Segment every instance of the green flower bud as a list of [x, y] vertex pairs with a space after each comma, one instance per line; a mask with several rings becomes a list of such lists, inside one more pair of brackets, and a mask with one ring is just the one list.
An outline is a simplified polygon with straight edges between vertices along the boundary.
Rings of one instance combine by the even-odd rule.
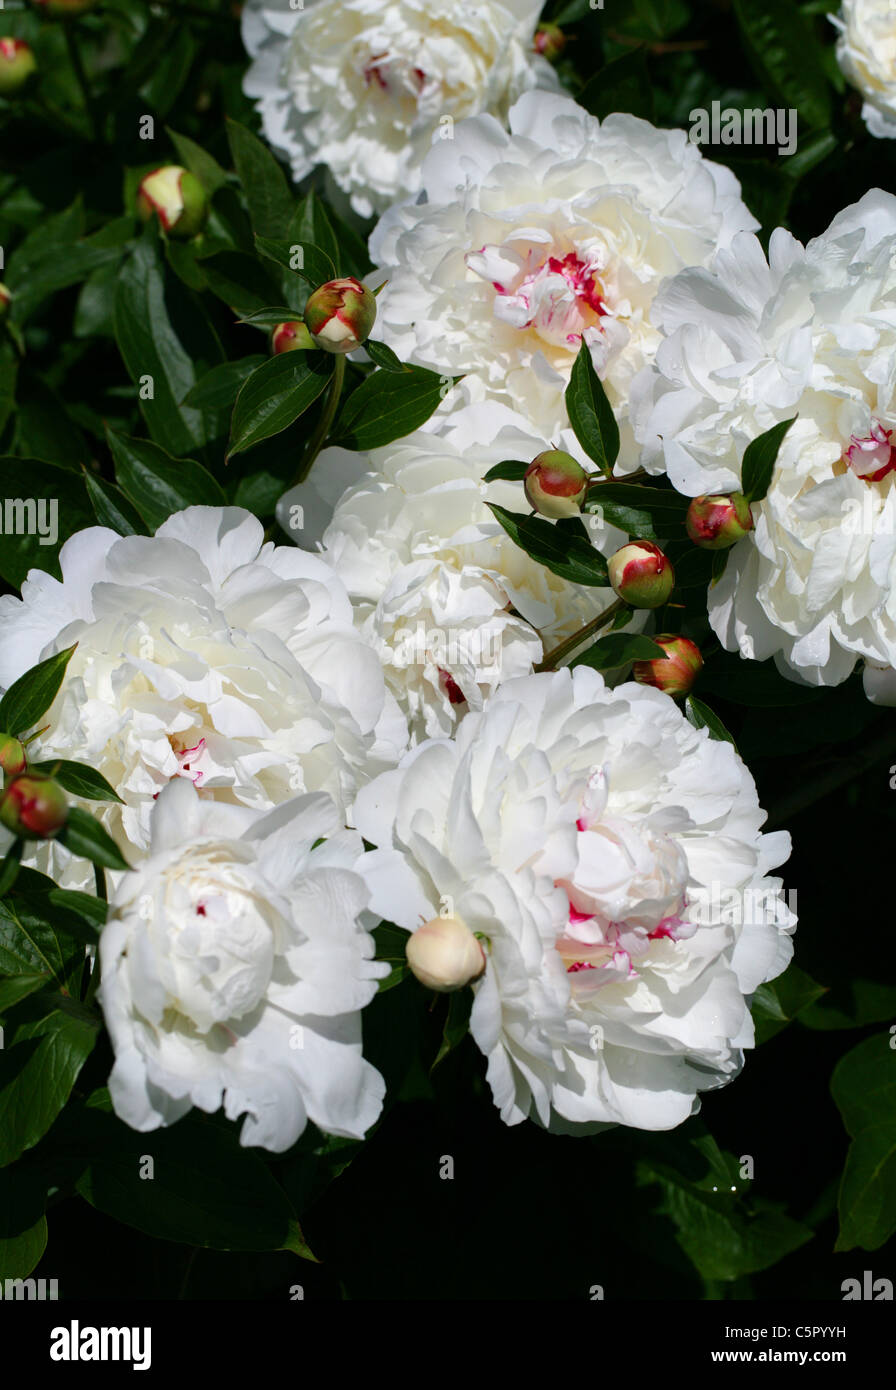
[[548, 450], [539, 454], [531, 463], [525, 472], [524, 487], [526, 497], [531, 506], [541, 515], [553, 519], [579, 516], [587, 489], [588, 475], [585, 469], [568, 453], [558, 450]]
[[18, 775], [8, 784], [0, 798], [0, 823], [21, 838], [52, 838], [64, 825], [68, 816], [68, 803], [62, 787], [49, 776], [35, 772]]
[[534, 51], [552, 62], [559, 58], [565, 49], [568, 41], [567, 37], [558, 25], [548, 22], [540, 24], [534, 36], [533, 45]]
[[275, 355], [292, 350], [306, 350], [314, 347], [314, 343], [306, 326], [302, 321], [288, 321], [278, 324], [273, 330], [271, 342], [272, 351]]
[[180, 166], [170, 165], [160, 167], [144, 177], [139, 186], [137, 197], [137, 210], [143, 221], [149, 221], [155, 214], [166, 234], [175, 239], [190, 239], [201, 230], [208, 216], [209, 200], [205, 190], [193, 174]]
[[698, 648], [691, 640], [679, 635], [662, 635], [652, 639], [666, 651], [666, 657], [640, 661], [633, 663], [632, 673], [634, 680], [639, 683], [652, 686], [676, 698], [686, 695], [691, 689], [704, 664], [702, 656]]
[[26, 42], [14, 38], [0, 38], [0, 96], [12, 96], [21, 90], [36, 71], [37, 65], [33, 51]]
[[609, 559], [608, 568], [610, 583], [616, 595], [636, 608], [656, 608], [666, 602], [674, 586], [674, 571], [671, 563], [659, 547], [648, 540], [636, 540], [625, 545]]
[[7, 314], [9, 305], [13, 297], [11, 293], [4, 284], [0, 283], [0, 320]]
[[753, 520], [749, 502], [741, 492], [732, 494], [702, 495], [691, 500], [686, 517], [686, 529], [691, 540], [699, 547], [714, 550], [720, 550], [731, 546], [744, 537], [753, 527]]
[[0, 768], [6, 777], [13, 777], [24, 771], [27, 763], [24, 747], [18, 739], [6, 733], [0, 733]]
[[361, 345], [369, 336], [376, 318], [376, 300], [372, 292], [354, 277], [345, 277], [324, 283], [310, 295], [305, 307], [304, 321], [316, 346], [332, 353], [343, 354], [351, 352]]

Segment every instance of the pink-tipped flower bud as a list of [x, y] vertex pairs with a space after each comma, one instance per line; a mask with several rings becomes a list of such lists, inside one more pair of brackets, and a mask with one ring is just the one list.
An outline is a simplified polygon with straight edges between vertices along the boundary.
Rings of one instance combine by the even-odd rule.
[[271, 342], [272, 351], [275, 355], [292, 350], [305, 350], [314, 348], [314, 344], [310, 334], [304, 323], [300, 321], [290, 321], [277, 324], [273, 331]]
[[137, 211], [145, 222], [156, 216], [165, 232], [172, 238], [190, 239], [201, 230], [208, 216], [209, 200], [205, 190], [193, 174], [180, 166], [171, 165], [158, 168], [144, 177], [139, 186], [137, 197]]
[[552, 62], [561, 56], [567, 45], [567, 37], [558, 25], [548, 22], [540, 24], [534, 36], [533, 45], [534, 51]]
[[361, 345], [369, 336], [376, 318], [376, 300], [372, 292], [354, 277], [345, 277], [324, 283], [310, 295], [305, 306], [304, 321], [316, 346], [332, 353], [340, 354], [349, 353]]
[[730, 495], [721, 494], [697, 496], [689, 503], [686, 519], [686, 529], [691, 540], [699, 547], [711, 550], [720, 550], [730, 547], [745, 536], [754, 527], [750, 504], [742, 493], [737, 492]]
[[27, 764], [25, 751], [21, 742], [16, 738], [3, 732], [0, 736], [0, 768], [6, 777], [14, 777], [23, 772]]
[[64, 825], [68, 816], [68, 803], [62, 787], [50, 777], [40, 773], [25, 773], [14, 778], [5, 789], [0, 800], [0, 823], [21, 838], [52, 838]]
[[406, 947], [407, 960], [416, 978], [428, 988], [441, 992], [452, 992], [464, 987], [482, 975], [486, 966], [486, 956], [481, 944], [462, 920], [456, 916], [434, 918], [411, 934]]
[[0, 320], [7, 314], [12, 297], [11, 293], [4, 284], [0, 283]]
[[33, 0], [36, 8], [49, 15], [60, 16], [77, 15], [85, 12], [95, 7], [97, 0]]
[[679, 635], [663, 635], [652, 638], [667, 653], [666, 657], [634, 662], [631, 674], [636, 682], [651, 686], [676, 698], [688, 694], [703, 666], [703, 658], [698, 648], [691, 640]]
[[5, 96], [14, 95], [23, 88], [38, 68], [33, 51], [26, 42], [13, 38], [0, 38], [0, 95]]
[[568, 453], [558, 450], [548, 450], [539, 454], [527, 468], [524, 479], [524, 489], [528, 503], [541, 515], [555, 520], [579, 515], [587, 488], [588, 476], [584, 468]]
[[636, 608], [656, 608], [666, 602], [674, 586], [674, 572], [672, 564], [658, 546], [648, 540], [637, 540], [628, 543], [615, 552], [608, 562], [608, 570], [611, 587], [620, 599]]

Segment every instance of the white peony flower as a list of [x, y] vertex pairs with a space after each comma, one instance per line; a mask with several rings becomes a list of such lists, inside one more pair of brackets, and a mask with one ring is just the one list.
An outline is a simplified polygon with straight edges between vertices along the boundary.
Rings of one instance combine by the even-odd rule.
[[[532, 559], [511, 540], [486, 505], [486, 499], [518, 513], [529, 513], [521, 483], [481, 481], [491, 466], [509, 458], [527, 463], [546, 447], [546, 440], [532, 433], [525, 420], [494, 401], [453, 411], [438, 435], [425, 429], [364, 456], [333, 448], [322, 452], [310, 477], [348, 479], [353, 467], [359, 476], [342, 497], [323, 536], [323, 557], [331, 564], [352, 597], [360, 633], [382, 659], [388, 685], [408, 719], [413, 739], [451, 734], [458, 716], [478, 707], [503, 681], [528, 673], [547, 651], [614, 603], [613, 590], [572, 585]], [[610, 552], [626, 539], [617, 529], [603, 526], [597, 517], [585, 517], [596, 547]], [[282, 498], [277, 513], [286, 531], [298, 497], [310, 493], [305, 483]], [[562, 446], [593, 470], [569, 429], [561, 435]], [[306, 545], [315, 533], [292, 531]]]
[[555, 89], [559, 83], [549, 62], [533, 50], [541, 0], [483, 0], [472, 7], [457, 0], [309, 0], [302, 6], [287, 0], [249, 0], [243, 11], [243, 38], [253, 62], [244, 80], [244, 92], [256, 101], [268, 141], [289, 160], [294, 178], [299, 181], [317, 164], [326, 164], [357, 212], [366, 217], [420, 188], [420, 167], [434, 140], [452, 138], [454, 121], [487, 110], [503, 121], [512, 102], [533, 86]]
[[100, 937], [101, 982], [99, 994], [116, 1058], [108, 1084], [116, 1114], [139, 1132], [170, 1125], [194, 1106], [213, 1113], [222, 1103], [230, 1120], [246, 1114], [240, 1142], [282, 1153], [294, 1143], [309, 1120], [329, 1133], [359, 1139], [378, 1117], [384, 1093], [382, 1076], [362, 1058], [360, 1012], [389, 968], [373, 960], [374, 942], [359, 921], [370, 895], [353, 866], [363, 851], [358, 835], [344, 830], [337, 805], [324, 794], [303, 795], [267, 813], [204, 800], [190, 783], [178, 779], [162, 791], [152, 813], [150, 853], [136, 871], [123, 875], [110, 903], [110, 918]]
[[652, 368], [632, 388], [632, 414], [650, 471], [666, 470], [677, 489], [692, 495], [741, 488], [741, 461], [748, 442], [777, 422], [799, 415], [783, 441], [767, 498], [753, 507], [755, 530], [733, 548], [723, 578], [709, 589], [710, 621], [726, 648], [760, 660], [774, 655], [785, 673], [812, 684], [833, 685], [847, 679], [859, 656], [885, 668], [896, 664], [896, 448], [896, 298], [896, 197], [876, 189], [837, 215], [824, 234], [803, 246], [781, 228], [771, 235], [768, 263], [756, 238], [744, 234], [706, 270], [687, 270], [668, 284], [657, 299], [656, 323], [667, 334]]
[[[148, 820], [155, 796], [174, 776], [190, 779], [207, 798], [262, 808], [278, 804], [298, 792], [325, 790], [344, 806], [363, 777], [395, 762], [408, 731], [385, 687], [380, 662], [355, 631], [350, 601], [330, 567], [296, 548], [265, 543], [260, 522], [238, 508], [193, 507], [169, 517], [153, 537], [125, 537], [98, 526], [75, 534], [60, 550], [61, 583], [42, 571], [31, 571], [19, 598], [0, 597], [0, 621], [5, 637], [0, 657], [0, 685], [6, 686], [41, 659], [77, 642], [61, 691], [42, 722], [50, 726], [33, 747], [35, 758], [61, 757], [91, 764], [109, 780], [126, 805], [103, 807], [102, 817], [131, 860], [148, 846]], [[65, 850], [50, 846], [50, 853], [57, 873], [69, 859]], [[85, 860], [75, 860], [70, 872], [84, 872]]]
[[619, 1122], [648, 1130], [672, 1128], [695, 1111], [697, 1092], [724, 1084], [736, 1074], [754, 1034], [745, 996], [786, 968], [795, 918], [780, 898], [780, 881], [766, 875], [790, 853], [788, 835], [759, 833], [764, 818], [752, 779], [733, 747], [693, 728], [668, 696], [631, 682], [610, 690], [595, 671], [581, 667], [510, 681], [480, 713], [467, 716], [453, 741], [428, 741], [360, 792], [353, 818], [363, 837], [377, 846], [358, 866], [372, 888], [372, 909], [412, 932], [441, 912], [458, 918], [486, 941], [486, 971], [475, 984], [470, 1031], [488, 1061], [488, 1081], [507, 1124], [534, 1117], [555, 1129]]
[[[567, 423], [563, 391], [583, 339], [623, 423], [630, 379], [652, 357], [659, 336], [649, 316], [660, 281], [686, 266], [706, 263], [719, 244], [727, 247], [736, 231], [758, 227], [742, 201], [738, 182], [728, 170], [705, 159], [682, 130], [660, 130], [632, 115], [616, 114], [600, 123], [566, 97], [534, 91], [521, 97], [509, 113], [510, 135], [490, 116], [475, 117], [458, 125], [453, 140], [435, 146], [422, 168], [425, 200], [402, 203], [385, 214], [370, 239], [371, 254], [386, 282], [378, 297], [377, 335], [405, 360], [465, 378], [458, 388], [470, 399], [494, 398], [519, 409], [548, 440]], [[629, 432], [624, 428], [620, 471], [631, 471], [636, 462]]]
[[870, 133], [876, 137], [896, 138], [896, 11], [889, 0], [842, 0], [840, 16], [828, 16], [839, 31], [836, 55], [844, 76], [863, 96], [862, 116]]

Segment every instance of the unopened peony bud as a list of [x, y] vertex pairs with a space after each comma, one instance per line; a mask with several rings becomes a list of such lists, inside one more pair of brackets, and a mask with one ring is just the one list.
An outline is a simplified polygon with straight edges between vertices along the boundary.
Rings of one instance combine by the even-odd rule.
[[209, 201], [205, 190], [193, 174], [179, 166], [170, 165], [161, 167], [146, 175], [139, 185], [136, 209], [143, 220], [148, 221], [155, 215], [168, 235], [178, 239], [193, 238], [202, 228], [209, 212]]
[[50, 838], [64, 826], [68, 815], [68, 804], [62, 787], [50, 777], [37, 773], [26, 773], [14, 778], [7, 786], [0, 799], [0, 823], [21, 838]]
[[654, 687], [674, 697], [686, 695], [692, 687], [703, 666], [703, 659], [698, 648], [691, 640], [679, 635], [662, 635], [652, 639], [666, 651], [667, 657], [640, 661], [633, 663], [632, 675], [636, 682]]
[[699, 547], [714, 550], [721, 550], [729, 547], [744, 537], [754, 526], [749, 502], [740, 492], [729, 495], [720, 494], [698, 496], [689, 503], [686, 519], [686, 529], [691, 540]]
[[8, 308], [12, 298], [11, 293], [4, 284], [0, 283], [0, 320], [8, 313]]
[[77, 15], [85, 12], [95, 7], [97, 0], [33, 0], [36, 8], [48, 14], [58, 16]]
[[540, 24], [534, 36], [533, 45], [534, 51], [550, 61], [555, 61], [563, 52], [567, 44], [567, 37], [558, 25], [548, 22]]
[[579, 516], [587, 488], [588, 476], [584, 468], [570, 454], [557, 450], [548, 450], [539, 454], [527, 468], [524, 481], [525, 495], [530, 504], [540, 515], [555, 519]]
[[1, 38], [0, 43], [0, 95], [7, 96], [13, 95], [22, 89], [36, 70], [37, 64], [32, 50], [28, 44], [20, 40], [12, 38]]
[[5, 776], [13, 777], [24, 771], [26, 764], [26, 756], [24, 748], [21, 742], [13, 736], [3, 733], [0, 737], [0, 768]]
[[314, 291], [305, 305], [304, 320], [316, 346], [332, 353], [342, 354], [352, 352], [368, 338], [376, 318], [376, 300], [372, 292], [354, 277], [345, 277], [327, 282]]
[[314, 344], [310, 334], [304, 323], [300, 321], [289, 321], [278, 324], [273, 330], [271, 343], [272, 351], [275, 355], [288, 351], [300, 349], [305, 350], [313, 348]]
[[408, 962], [416, 978], [427, 987], [440, 992], [450, 992], [460, 989], [479, 977], [485, 969], [486, 957], [481, 944], [461, 919], [455, 916], [431, 919], [410, 936], [406, 949]]
[[667, 600], [674, 586], [674, 571], [671, 563], [659, 547], [648, 540], [638, 540], [626, 544], [609, 559], [608, 568], [610, 583], [615, 593], [627, 603], [637, 608], [657, 608]]

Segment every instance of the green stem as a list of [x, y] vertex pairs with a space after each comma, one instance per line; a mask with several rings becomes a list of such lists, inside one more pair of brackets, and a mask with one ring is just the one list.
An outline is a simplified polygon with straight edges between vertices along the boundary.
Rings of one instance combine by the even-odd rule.
[[84, 66], [72, 22], [64, 22], [63, 26], [70, 62], [81, 90], [85, 111], [92, 133], [92, 137], [95, 142], [101, 142], [101, 129], [95, 113], [90, 86]]
[[290, 486], [294, 487], [306, 479], [316, 457], [324, 443], [334, 420], [340, 397], [344, 378], [346, 360], [344, 355], [336, 355], [334, 368], [324, 409], [313, 434], [303, 454], [299, 469]]
[[566, 639], [544, 656], [543, 660], [533, 668], [537, 672], [555, 669], [556, 663], [574, 651], [588, 638], [612, 620], [626, 606], [622, 599], [617, 599], [608, 609], [585, 625], [571, 637]]
[[96, 893], [98, 898], [105, 902], [108, 901], [104, 867], [94, 864], [94, 870]]

